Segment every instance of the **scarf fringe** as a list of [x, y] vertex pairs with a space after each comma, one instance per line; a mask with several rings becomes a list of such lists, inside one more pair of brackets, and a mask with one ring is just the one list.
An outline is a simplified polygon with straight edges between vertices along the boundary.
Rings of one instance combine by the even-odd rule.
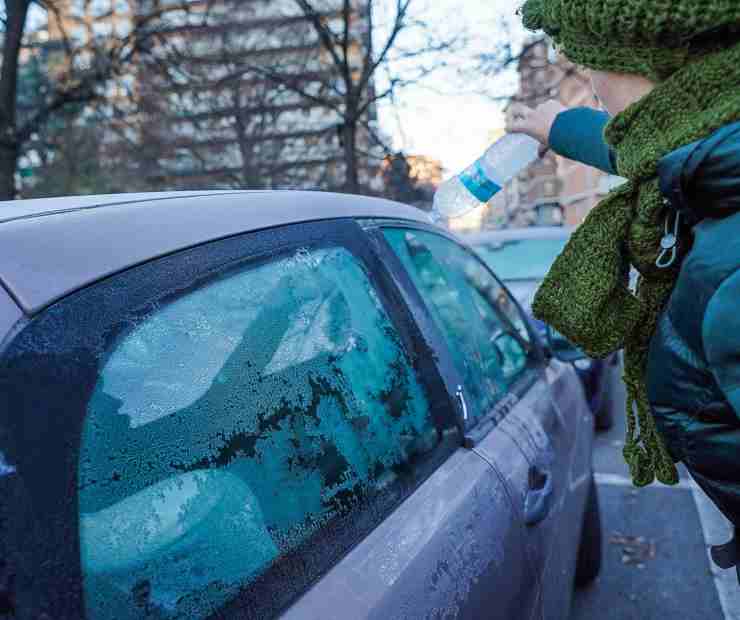
[[[627, 433], [622, 455], [629, 466], [633, 484], [638, 487], [648, 486], [656, 479], [666, 485], [676, 485], [679, 481], [678, 471], [656, 427], [649, 403], [646, 385], [644, 380], [645, 370], [641, 352], [626, 347], [625, 352], [625, 373], [623, 378], [627, 387], [626, 412]], [[635, 437], [638, 420], [639, 422], [639, 434]]]

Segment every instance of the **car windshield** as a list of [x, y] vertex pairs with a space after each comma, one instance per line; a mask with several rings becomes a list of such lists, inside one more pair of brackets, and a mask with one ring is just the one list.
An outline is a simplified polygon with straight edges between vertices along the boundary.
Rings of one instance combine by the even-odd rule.
[[513, 239], [489, 241], [476, 245], [475, 249], [499, 278], [505, 282], [510, 291], [526, 311], [530, 312], [534, 294], [546, 275], [552, 263], [565, 246], [568, 237], [560, 238], [534, 239]]
[[533, 239], [513, 239], [489, 241], [475, 246], [478, 252], [500, 279], [508, 282], [514, 280], [521, 280], [540, 281], [544, 278], [553, 262], [563, 249], [568, 240], [566, 236], [559, 238]]
[[517, 280], [506, 282], [507, 287], [511, 293], [526, 311], [530, 312], [534, 296], [541, 282], [541, 279], [530, 279], [526, 280]]

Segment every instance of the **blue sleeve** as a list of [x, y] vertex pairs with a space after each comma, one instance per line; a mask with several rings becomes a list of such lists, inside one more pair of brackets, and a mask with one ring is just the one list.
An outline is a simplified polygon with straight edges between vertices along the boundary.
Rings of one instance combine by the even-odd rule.
[[740, 419], [740, 313], [738, 313], [738, 300], [740, 300], [740, 269], [724, 281], [711, 298], [705, 312], [702, 329], [702, 336], [705, 354], [711, 371], [728, 401]]
[[617, 175], [614, 152], [604, 140], [603, 131], [610, 118], [609, 114], [587, 107], [578, 107], [561, 112], [556, 118], [550, 130], [549, 141], [550, 146], [555, 153], [562, 156], [594, 167], [610, 174]]

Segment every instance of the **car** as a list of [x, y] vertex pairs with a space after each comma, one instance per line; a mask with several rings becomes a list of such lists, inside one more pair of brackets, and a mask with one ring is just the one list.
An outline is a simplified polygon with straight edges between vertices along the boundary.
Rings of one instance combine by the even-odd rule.
[[0, 563], [0, 612], [19, 618], [89, 619], [174, 618], [344, 619], [379, 618], [567, 618], [574, 584], [586, 584], [598, 574], [601, 558], [601, 527], [591, 459], [593, 418], [575, 369], [547, 354], [522, 311], [487, 266], [456, 237], [433, 224], [425, 211], [382, 199], [307, 191], [205, 191], [59, 198], [0, 203]]
[[618, 397], [622, 371], [621, 355], [615, 352], [604, 359], [592, 359], [585, 356], [563, 336], [532, 316], [531, 307], [535, 293], [555, 259], [563, 249], [573, 231], [571, 227], [557, 226], [535, 226], [529, 227], [494, 230], [471, 234], [465, 238], [499, 277], [528, 313], [540, 338], [549, 342], [551, 348], [564, 359], [571, 357], [584, 386], [590, 406], [594, 414], [596, 429], [602, 431], [613, 427], [614, 407], [620, 402]]

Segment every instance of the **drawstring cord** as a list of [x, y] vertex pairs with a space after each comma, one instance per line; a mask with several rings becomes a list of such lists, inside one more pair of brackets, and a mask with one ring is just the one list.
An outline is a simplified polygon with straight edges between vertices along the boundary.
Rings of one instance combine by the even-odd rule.
[[[662, 249], [655, 263], [658, 268], [664, 269], [673, 265], [677, 258], [678, 242], [678, 236], [680, 225], [680, 221], [681, 215], [680, 211], [676, 211], [673, 232], [670, 232], [669, 224], [671, 213], [669, 212], [666, 216], [664, 226], [664, 235], [661, 240], [660, 244]], [[666, 256], [670, 257], [666, 260]]]

